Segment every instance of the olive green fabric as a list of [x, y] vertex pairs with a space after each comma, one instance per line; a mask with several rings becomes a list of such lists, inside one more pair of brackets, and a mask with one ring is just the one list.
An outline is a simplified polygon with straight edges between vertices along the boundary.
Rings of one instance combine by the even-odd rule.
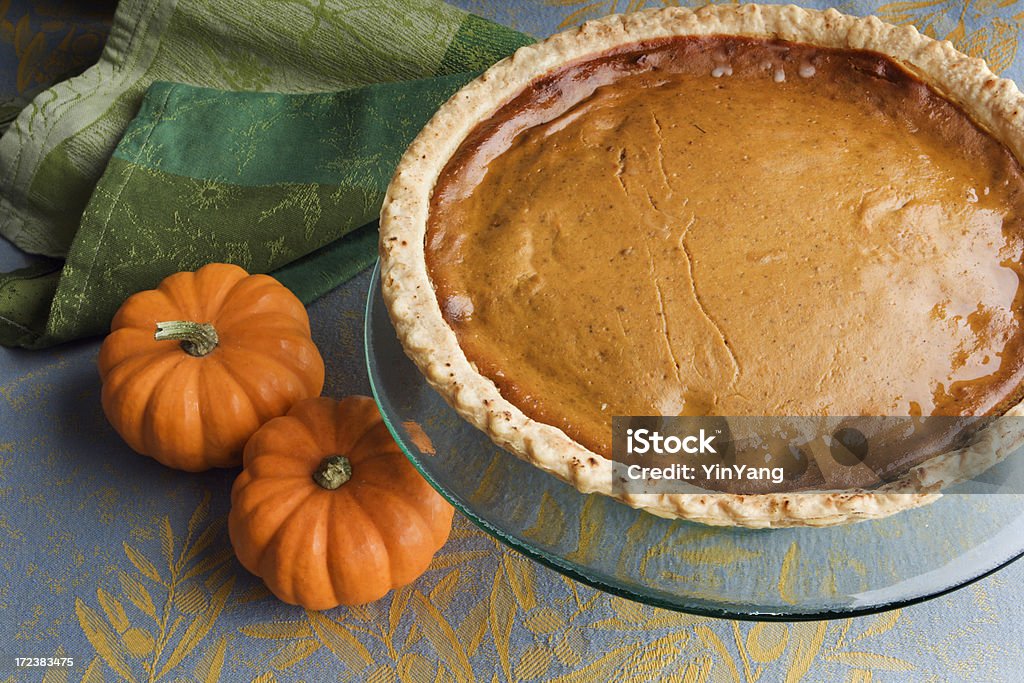
[[[531, 40], [521, 34], [431, 0], [405, 0], [399, 3], [360, 3], [359, 11], [339, 12], [346, 3], [326, 3], [338, 34], [332, 40], [360, 46], [350, 53], [329, 50], [324, 82], [353, 87], [333, 92], [287, 94], [230, 90], [141, 78], [129, 83], [115, 72], [106, 84], [108, 112], [88, 121], [47, 149], [46, 120], [23, 114], [0, 143], [0, 231], [24, 249], [51, 256], [21, 271], [0, 275], [0, 345], [36, 348], [104, 332], [118, 306], [131, 293], [154, 286], [166, 275], [214, 261], [234, 262], [253, 272], [273, 272], [307, 303], [370, 264], [376, 254], [376, 217], [392, 170], [405, 147], [443, 101], [481, 69]], [[250, 76], [222, 84], [260, 86], [280, 82], [278, 71], [296, 70], [294, 51], [276, 55], [283, 42], [270, 42], [263, 72], [237, 46], [249, 37], [224, 39], [225, 25], [203, 25], [225, 17], [223, 8], [197, 13], [195, 2], [178, 1], [162, 19], [151, 14], [140, 30], [163, 30], [158, 51], [191, 49], [218, 63], [233, 61]], [[130, 51], [154, 50], [151, 41], [118, 37], [130, 10], [154, 12], [146, 3], [127, 2], [120, 5], [110, 40], [125, 49], [105, 51], [104, 60], [134, 63], [142, 58]], [[199, 74], [181, 54], [176, 61], [163, 53], [145, 74], [162, 73], [193, 81], [216, 80]], [[27, 184], [8, 171], [31, 157], [38, 162]], [[65, 109], [92, 112], [99, 102], [71, 96]], [[56, 86], [37, 110], [69, 92]], [[229, 0], [238, 12], [253, 11], [249, 0]], [[127, 107], [138, 114], [119, 128], [118, 118]], [[306, 46], [308, 59], [324, 61], [313, 43]], [[432, 74], [430, 78], [395, 81], [395, 76]], [[396, 12], [394, 5], [409, 5], [406, 17]], [[290, 29], [301, 44], [300, 21]], [[196, 42], [189, 44], [178, 33], [186, 30]], [[102, 177], [94, 178], [96, 165], [103, 164]], [[304, 71], [303, 88], [314, 78]], [[38, 137], [25, 132], [35, 124]]]

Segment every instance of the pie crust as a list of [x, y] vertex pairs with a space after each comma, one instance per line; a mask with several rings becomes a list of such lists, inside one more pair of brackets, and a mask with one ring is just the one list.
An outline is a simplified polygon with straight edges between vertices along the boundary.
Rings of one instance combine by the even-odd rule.
[[[732, 35], [776, 39], [824, 47], [874, 51], [891, 58], [962, 109], [1020, 160], [1024, 158], [1024, 99], [1012, 81], [997, 78], [982, 61], [958, 53], [948, 41], [935, 41], [911, 27], [893, 27], [873, 17], [855, 18], [830, 10], [824, 12], [789, 6], [708, 6], [695, 11], [675, 7], [607, 17], [520, 49], [462, 89], [443, 105], [406, 151], [395, 172], [381, 211], [380, 249], [383, 296], [402, 346], [429, 382], [461, 416], [486, 433], [496, 444], [586, 493], [602, 493], [659, 516], [691, 520], [705, 524], [753, 527], [825, 526], [881, 517], [935, 501], [943, 487], [974, 477], [1023, 445], [1024, 431], [1015, 428], [1013, 419], [995, 419], [973, 436], [969, 446], [932, 457], [879, 489], [824, 493], [722, 494], [631, 494], [612, 490], [612, 462], [578, 443], [557, 428], [531, 419], [501, 395], [493, 381], [479, 373], [460, 347], [456, 334], [444, 319], [427, 270], [424, 245], [432, 190], [444, 166], [473, 128], [542, 75], [565, 64], [597, 55], [619, 46], [673, 36]], [[1003, 412], [1005, 418], [1024, 416], [1024, 403]]]

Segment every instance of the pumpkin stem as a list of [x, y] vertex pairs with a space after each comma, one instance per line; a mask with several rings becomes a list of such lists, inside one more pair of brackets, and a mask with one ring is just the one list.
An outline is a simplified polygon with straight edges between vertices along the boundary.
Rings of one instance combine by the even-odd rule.
[[335, 490], [345, 483], [351, 478], [352, 470], [351, 464], [348, 458], [340, 455], [334, 455], [323, 458], [317, 470], [313, 474], [313, 479], [318, 485], [327, 490]]
[[219, 342], [219, 337], [212, 323], [198, 323], [190, 321], [168, 321], [156, 323], [155, 341], [174, 340], [181, 340], [181, 348], [190, 355], [196, 357], [206, 356], [216, 348]]

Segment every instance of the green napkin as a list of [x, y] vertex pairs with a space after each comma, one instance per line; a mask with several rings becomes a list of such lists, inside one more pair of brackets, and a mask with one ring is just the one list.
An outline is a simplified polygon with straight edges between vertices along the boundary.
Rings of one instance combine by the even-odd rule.
[[[235, 262], [253, 272], [273, 272], [307, 303], [371, 263], [376, 251], [375, 217], [395, 163], [418, 130], [448, 96], [490, 63], [531, 41], [528, 37], [433, 0], [323, 4], [313, 11], [320, 21], [304, 21], [306, 12], [248, 0], [122, 1], [102, 61], [94, 69], [41, 95], [0, 141], [0, 231], [24, 249], [51, 257], [0, 278], [0, 345], [36, 348], [104, 332], [118, 306], [130, 293], [153, 286], [167, 274], [213, 261]], [[198, 86], [203, 85], [308, 90], [315, 86], [347, 89], [329, 93], [239, 92]], [[159, 79], [192, 80], [193, 86]]]

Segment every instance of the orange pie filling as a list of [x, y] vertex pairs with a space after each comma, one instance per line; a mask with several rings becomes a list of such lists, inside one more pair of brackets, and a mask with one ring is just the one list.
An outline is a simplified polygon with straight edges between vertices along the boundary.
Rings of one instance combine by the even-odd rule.
[[474, 130], [445, 167], [434, 188], [425, 244], [426, 261], [441, 310], [469, 360], [529, 417], [557, 427], [594, 452], [610, 457], [612, 415], [994, 415], [1020, 400], [1024, 369], [1021, 278], [1024, 243], [1024, 178], [1017, 160], [965, 113], [895, 63], [878, 54], [737, 37], [685, 37], [637, 45], [560, 69], [538, 80]]

